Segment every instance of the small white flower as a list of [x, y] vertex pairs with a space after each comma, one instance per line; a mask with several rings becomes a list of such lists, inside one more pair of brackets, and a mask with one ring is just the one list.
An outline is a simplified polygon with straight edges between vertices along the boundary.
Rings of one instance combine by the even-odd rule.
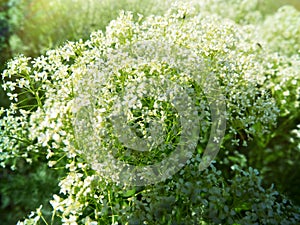
[[57, 162], [58, 161], [49, 161], [48, 164], [49, 167], [53, 167]]
[[289, 96], [290, 94], [289, 90], [287, 90], [283, 92], [284, 97], [285, 96]]

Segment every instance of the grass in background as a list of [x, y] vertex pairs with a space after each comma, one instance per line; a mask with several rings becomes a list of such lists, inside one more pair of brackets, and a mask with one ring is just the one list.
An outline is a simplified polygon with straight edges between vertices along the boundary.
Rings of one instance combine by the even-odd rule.
[[100, 29], [104, 31], [106, 26], [110, 21], [118, 16], [120, 10], [127, 10], [146, 15], [161, 13], [166, 7], [165, 1], [151, 0], [124, 0], [120, 1], [106, 0], [50, 0], [35, 0], [31, 1], [25, 0], [19, 0], [13, 6], [21, 13], [19, 18], [15, 19], [19, 24], [14, 35], [12, 36], [11, 43], [13, 54], [21, 53], [32, 56], [36, 56], [44, 52], [48, 49], [57, 47], [67, 40], [72, 41], [82, 39], [87, 39], [92, 31]]

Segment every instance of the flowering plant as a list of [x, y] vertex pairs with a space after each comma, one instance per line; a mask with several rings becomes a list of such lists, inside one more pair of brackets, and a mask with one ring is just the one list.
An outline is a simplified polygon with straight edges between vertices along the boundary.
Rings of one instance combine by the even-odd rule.
[[[255, 27], [239, 25], [232, 20], [215, 15], [199, 14], [197, 6], [179, 3], [174, 5], [162, 16], [141, 17], [135, 22], [132, 13], [124, 12], [107, 26], [106, 32], [94, 32], [87, 41], [69, 42], [57, 49], [48, 51], [46, 55], [33, 59], [21, 56], [9, 62], [8, 67], [2, 74], [3, 78], [11, 78], [3, 86], [12, 101], [11, 108], [1, 111], [1, 165], [17, 168], [16, 158], [23, 158], [29, 163], [44, 157], [49, 167], [63, 174], [59, 183], [60, 191], [54, 194], [50, 202], [53, 208], [48, 223], [40, 208], [27, 219], [19, 224], [38, 224], [43, 221], [47, 224], [183, 224], [234, 224], [296, 224], [299, 219], [299, 209], [288, 202], [284, 196], [272, 188], [264, 188], [257, 170], [246, 168], [241, 161], [229, 166], [228, 161], [233, 159], [237, 148], [245, 148], [254, 141], [269, 136], [282, 112], [280, 107], [271, 95], [273, 79], [269, 79], [267, 66], [273, 51], [263, 51], [257, 43], [267, 44], [255, 34]], [[215, 158], [217, 162], [215, 166], [208, 166]], [[19, 94], [15, 93], [15, 89], [24, 90]], [[216, 156], [221, 147], [220, 155]], [[218, 168], [223, 168], [222, 174]]]

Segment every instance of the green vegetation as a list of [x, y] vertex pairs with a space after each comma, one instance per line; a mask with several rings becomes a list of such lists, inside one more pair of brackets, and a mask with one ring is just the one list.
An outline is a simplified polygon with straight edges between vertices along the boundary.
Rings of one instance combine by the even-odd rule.
[[119, 1], [102, 0], [104, 1], [89, 0], [85, 1], [75, 0], [76, 1], [68, 0], [53, 0], [49, 1], [43, 0], [35, 0], [31, 1], [25, 0], [8, 0], [9, 12], [9, 20], [13, 29], [13, 33], [10, 38], [10, 45], [13, 55], [22, 53], [28, 56], [36, 56], [44, 52], [48, 49], [56, 47], [62, 44], [67, 40], [71, 41], [88, 38], [91, 32], [99, 29], [104, 30], [107, 24], [118, 15], [119, 10], [129, 10], [146, 15], [153, 13], [161, 13], [165, 6], [161, 2], [159, 5], [157, 1], [125, 0]]
[[[271, 5], [259, 0], [235, 0], [223, 1], [215, 0], [167, 2], [151, 1], [70, 1], [37, 1], [11, 0], [1, 4], [0, 21], [0, 46], [2, 54], [2, 82], [0, 118], [0, 223], [25, 225], [42, 224], [91, 224], [163, 224], [300, 224], [299, 172], [300, 164], [300, 38], [300, 12], [292, 6], [287, 6], [281, 1]], [[126, 177], [126, 169], [118, 161], [137, 166], [153, 165], [171, 156], [177, 146], [193, 146], [192, 158], [186, 161], [179, 171], [173, 170], [172, 163], [178, 163], [174, 157], [168, 165], [170, 169], [166, 175], [160, 170], [156, 171], [157, 176], [149, 175]], [[226, 105], [226, 126], [218, 155], [210, 166], [204, 170], [199, 170], [206, 147], [211, 145], [210, 136], [215, 122], [222, 120], [212, 115], [222, 115], [222, 104]], [[185, 132], [184, 125], [190, 127], [198, 122], [194, 117], [189, 117], [195, 110], [200, 117], [199, 133], [191, 133], [189, 140], [179, 138]], [[135, 179], [161, 179], [159, 182], [136, 186]], [[152, 150], [148, 152], [133, 151], [144, 146]], [[219, 104], [217, 96], [221, 93], [223, 102]], [[193, 121], [180, 119], [182, 114]], [[215, 137], [214, 142], [218, 143], [219, 139]], [[2, 99], [7, 94], [7, 101]]]

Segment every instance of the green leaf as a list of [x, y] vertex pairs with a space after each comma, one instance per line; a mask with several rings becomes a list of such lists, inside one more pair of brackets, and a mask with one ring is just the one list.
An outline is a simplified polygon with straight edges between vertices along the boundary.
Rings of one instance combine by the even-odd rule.
[[136, 191], [135, 187], [134, 189], [129, 190], [125, 192], [123, 192], [123, 197], [127, 197], [125, 198], [133, 196], [136, 192]]

